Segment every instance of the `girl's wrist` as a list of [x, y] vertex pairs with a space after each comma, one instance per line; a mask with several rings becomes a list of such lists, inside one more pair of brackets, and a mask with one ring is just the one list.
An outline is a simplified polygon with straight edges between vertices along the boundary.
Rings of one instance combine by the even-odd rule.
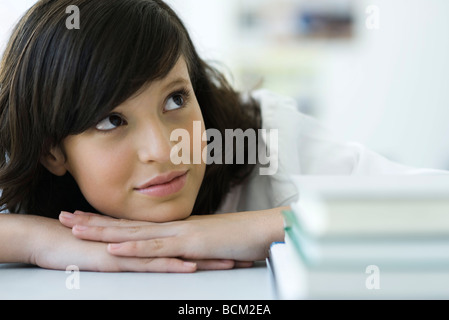
[[269, 248], [273, 242], [280, 242], [284, 241], [285, 234], [284, 231], [284, 222], [282, 214], [282, 211], [290, 208], [286, 207], [273, 208], [275, 209], [264, 210], [257, 212], [260, 216], [257, 219], [257, 228], [255, 229], [258, 234], [259, 240], [259, 245], [262, 250], [263, 247], [263, 252], [261, 257], [264, 258], [268, 256]]
[[31, 217], [17, 214], [2, 214], [0, 217], [0, 232], [2, 241], [0, 241], [0, 263], [31, 263], [32, 251], [32, 247], [30, 239], [30, 236], [32, 232], [33, 225]]
[[0, 263], [18, 263], [35, 264], [35, 258], [38, 250], [43, 247], [43, 241], [47, 238], [43, 236], [51, 225], [57, 223], [57, 220], [37, 216], [17, 214], [2, 214], [0, 217], [0, 237], [3, 241], [0, 242]]

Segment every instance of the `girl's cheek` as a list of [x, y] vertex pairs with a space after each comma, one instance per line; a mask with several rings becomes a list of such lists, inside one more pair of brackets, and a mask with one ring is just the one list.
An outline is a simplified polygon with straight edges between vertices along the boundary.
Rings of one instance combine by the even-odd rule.
[[90, 190], [89, 186], [93, 187], [100, 185], [105, 187], [114, 183], [121, 179], [125, 173], [126, 168], [130, 168], [126, 165], [126, 152], [121, 152], [117, 149], [113, 152], [96, 147], [86, 145], [84, 150], [79, 150], [71, 153], [71, 159], [70, 163], [71, 173], [80, 186]]

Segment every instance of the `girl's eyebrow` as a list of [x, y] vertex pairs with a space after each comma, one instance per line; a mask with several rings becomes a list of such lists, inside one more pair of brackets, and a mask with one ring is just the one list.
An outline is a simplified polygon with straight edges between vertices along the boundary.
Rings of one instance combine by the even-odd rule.
[[[162, 91], [167, 91], [171, 90], [175, 87], [179, 86], [180, 85], [186, 86], [190, 85], [190, 79], [181, 76], [177, 78], [175, 78], [166, 84], [162, 87]], [[152, 84], [150, 83], [146, 83], [145, 85], [132, 95], [129, 99], [133, 99], [136, 98], [145, 91], [146, 88]]]
[[176, 87], [180, 85], [186, 86], [190, 84], [190, 81], [187, 79], [183, 77], [178, 77], [180, 78], [176, 78], [169, 82], [165, 85], [163, 86], [163, 90], [165, 90], [167, 91]]

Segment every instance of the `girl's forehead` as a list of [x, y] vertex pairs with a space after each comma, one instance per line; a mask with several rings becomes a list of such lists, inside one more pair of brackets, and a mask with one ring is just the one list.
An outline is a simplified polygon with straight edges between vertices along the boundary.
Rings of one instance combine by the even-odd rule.
[[162, 80], [169, 78], [178, 77], [184, 77], [189, 78], [189, 72], [185, 58], [181, 55], [175, 64], [165, 77]]
[[186, 86], [191, 85], [191, 82], [188, 68], [184, 58], [181, 56], [169, 72], [163, 78], [156, 80], [149, 81], [142, 86], [138, 91], [131, 96], [128, 100], [134, 99], [141, 95], [145, 91], [147, 91], [151, 87], [156, 87], [160, 90], [166, 91], [174, 87], [183, 85]]

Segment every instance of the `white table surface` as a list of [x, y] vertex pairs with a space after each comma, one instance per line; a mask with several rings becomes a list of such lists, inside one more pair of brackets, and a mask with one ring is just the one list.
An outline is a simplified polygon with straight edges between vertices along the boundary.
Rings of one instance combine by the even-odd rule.
[[67, 273], [63, 271], [47, 270], [32, 266], [16, 264], [0, 264], [0, 299], [89, 299], [178, 300], [268, 300], [275, 299], [271, 275], [264, 262], [257, 262], [253, 268], [218, 271], [201, 271], [190, 274], [131, 273], [109, 273], [81, 272], [77, 274], [79, 281], [79, 289], [73, 288], [69, 290], [66, 284], [68, 277], [74, 277], [74, 273]]

